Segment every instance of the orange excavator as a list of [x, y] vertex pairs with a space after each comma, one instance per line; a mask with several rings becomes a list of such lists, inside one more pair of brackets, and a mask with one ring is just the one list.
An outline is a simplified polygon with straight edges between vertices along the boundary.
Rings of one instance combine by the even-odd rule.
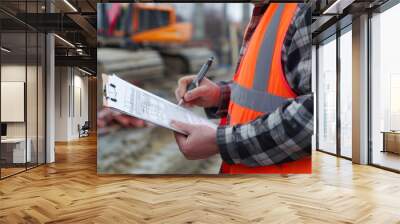
[[176, 23], [176, 16], [174, 8], [167, 6], [154, 6], [142, 4], [134, 4], [133, 19], [133, 31], [134, 35], [131, 36], [132, 41], [138, 43], [183, 43], [187, 42], [191, 40], [192, 32], [192, 27], [190, 23]]
[[[166, 74], [183, 74], [194, 73], [198, 71], [207, 58], [214, 55], [212, 51], [205, 47], [193, 47], [192, 40], [192, 23], [177, 22], [177, 17], [175, 9], [171, 6], [163, 4], [135, 3], [104, 3], [100, 5], [98, 20], [98, 41], [100, 49], [98, 52], [98, 57], [101, 62], [102, 58], [107, 71], [107, 62], [113, 59], [112, 54], [113, 49], [119, 51], [114, 48], [125, 51], [125, 59], [130, 58], [129, 63], [124, 71], [110, 71], [118, 73], [132, 73], [145, 71], [144, 64], [148, 64], [150, 71], [159, 68], [158, 72]], [[119, 66], [114, 66], [115, 69], [123, 69], [121, 58], [118, 62]], [[140, 69], [135, 69], [135, 62], [140, 63]], [[148, 58], [147, 63], [145, 62], [144, 58]], [[129, 49], [129, 57], [126, 50]]]

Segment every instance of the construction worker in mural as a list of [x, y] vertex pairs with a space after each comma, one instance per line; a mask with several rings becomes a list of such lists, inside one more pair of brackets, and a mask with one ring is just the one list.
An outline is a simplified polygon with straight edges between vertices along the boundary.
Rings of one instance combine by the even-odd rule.
[[255, 5], [250, 22], [247, 27], [243, 40], [240, 56], [233, 79], [225, 82], [215, 83], [208, 79], [203, 79], [200, 86], [190, 91], [186, 91], [187, 86], [196, 76], [186, 76], [180, 79], [176, 91], [177, 100], [184, 98], [184, 105], [189, 106], [194, 105], [204, 107], [207, 114], [210, 118], [221, 118], [221, 122], [217, 129], [199, 125], [192, 125], [174, 121], [172, 125], [187, 132], [187, 136], [175, 132], [175, 137], [180, 149], [186, 158], [194, 160], [207, 158], [219, 153], [223, 161], [221, 168], [221, 173], [237, 174], [242, 173], [311, 173], [311, 138], [313, 131], [313, 96], [311, 92], [311, 11], [309, 5], [305, 4], [286, 3], [264, 3]]

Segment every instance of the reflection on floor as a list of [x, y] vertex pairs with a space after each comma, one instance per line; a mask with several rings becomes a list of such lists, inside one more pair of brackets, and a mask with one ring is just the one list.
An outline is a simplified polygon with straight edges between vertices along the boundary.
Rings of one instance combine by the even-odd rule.
[[210, 175], [169, 176], [123, 175], [96, 175], [96, 137], [90, 137], [66, 144], [56, 144], [56, 163], [42, 166], [0, 181], [0, 223], [155, 223], [397, 223], [400, 219], [400, 200], [394, 200], [400, 197], [400, 175], [395, 173], [369, 166], [356, 165], [347, 160], [318, 152], [313, 153], [313, 175], [246, 175], [217, 177]]
[[14, 174], [25, 170], [25, 167], [21, 168], [1, 168], [1, 177], [3, 178]]
[[25, 164], [17, 164], [19, 165], [12, 164], [6, 165], [6, 166], [1, 168], [1, 178], [5, 178], [12, 175], [25, 171], [26, 169], [30, 169], [35, 167], [38, 165], [35, 163], [27, 163], [25, 167]]
[[373, 155], [373, 164], [375, 164], [393, 169], [398, 170], [400, 171], [400, 154], [397, 154], [389, 152], [383, 152], [376, 150]]

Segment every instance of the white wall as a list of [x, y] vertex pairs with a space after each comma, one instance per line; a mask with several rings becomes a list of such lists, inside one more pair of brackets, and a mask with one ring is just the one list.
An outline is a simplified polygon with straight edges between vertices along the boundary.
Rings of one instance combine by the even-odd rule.
[[78, 124], [83, 125], [85, 121], [88, 121], [88, 77], [84, 76], [83, 77], [81, 72], [78, 76], [75, 73], [74, 80], [74, 87], [75, 85], [74, 92], [75, 96], [74, 97], [75, 101], [75, 105], [74, 109], [75, 111], [74, 115], [75, 115], [73, 120], [72, 121], [72, 127], [74, 127], [72, 130], [72, 135], [74, 136], [78, 136], [78, 130], [77, 128]]
[[68, 91], [70, 81], [69, 72], [69, 68], [65, 67], [56, 67], [55, 70], [55, 141], [67, 141], [69, 137], [68, 135], [69, 129], [68, 121], [69, 113], [68, 109], [69, 107], [68, 101], [69, 101]]
[[81, 125], [88, 120], [88, 78], [81, 72], [78, 69], [70, 67], [56, 67], [56, 76], [55, 107], [55, 114], [56, 126], [55, 141], [68, 141], [79, 138], [78, 125]]
[[[28, 74], [35, 73], [36, 75], [36, 67], [31, 66], [25, 67], [25, 65], [11, 64], [7, 65], [1, 65], [1, 81], [10, 81], [26, 82], [25, 78], [26, 74], [26, 68], [28, 73]], [[25, 137], [25, 122], [7, 122], [7, 137]], [[35, 107], [35, 109], [37, 104], [36, 99], [36, 88], [27, 88], [27, 100], [28, 106]], [[37, 117], [36, 113], [31, 113], [27, 113], [27, 118], [29, 123], [28, 128], [32, 127], [36, 130], [36, 121]], [[36, 86], [36, 80], [28, 80], [30, 85]], [[1, 110], [7, 110], [7, 108], [1, 108]], [[30, 131], [28, 129], [28, 138], [29, 136]], [[35, 124], [31, 124], [32, 121]], [[27, 111], [31, 112], [31, 110]], [[35, 133], [36, 136], [36, 131]]]
[[[39, 163], [44, 163], [44, 153], [45, 147], [44, 136], [45, 132], [44, 127], [45, 123], [44, 112], [44, 95], [45, 91], [43, 88], [44, 85], [43, 80], [44, 75], [42, 72], [42, 67], [30, 66], [29, 64], [26, 68], [25, 64], [3, 64], [1, 67], [1, 82], [23, 82], [26, 86], [26, 108], [24, 103], [20, 112], [25, 113], [26, 111], [26, 120], [19, 122], [7, 122], [7, 137], [12, 138], [25, 138], [26, 135], [29, 140], [30, 146], [32, 153], [33, 162], [37, 162], [35, 158], [39, 158]], [[6, 111], [8, 110], [12, 110], [12, 108], [2, 107], [2, 112], [13, 113], [13, 111]], [[22, 94], [24, 94], [24, 90], [21, 90]], [[38, 157], [36, 153], [40, 153]]]

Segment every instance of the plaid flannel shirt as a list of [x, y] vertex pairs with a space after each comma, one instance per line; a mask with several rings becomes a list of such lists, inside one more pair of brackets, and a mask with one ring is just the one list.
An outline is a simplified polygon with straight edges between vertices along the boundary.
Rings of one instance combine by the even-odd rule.
[[[310, 29], [311, 21], [311, 10], [307, 4], [299, 4], [298, 8], [287, 33], [282, 50], [282, 61], [287, 81], [294, 92], [299, 96], [289, 101], [271, 113], [263, 115], [248, 123], [234, 126], [219, 126], [217, 130], [217, 141], [222, 159], [229, 164], [243, 164], [249, 166], [263, 166], [283, 163], [300, 159], [311, 154], [311, 137], [313, 133], [313, 95], [311, 92], [311, 33]], [[221, 92], [220, 105], [216, 108], [207, 108], [206, 113], [210, 118], [223, 117], [227, 115], [230, 96], [230, 81], [220, 83]], [[268, 6], [267, 4], [258, 4], [254, 8], [251, 20], [246, 30], [240, 54], [241, 58], [257, 25]]]

